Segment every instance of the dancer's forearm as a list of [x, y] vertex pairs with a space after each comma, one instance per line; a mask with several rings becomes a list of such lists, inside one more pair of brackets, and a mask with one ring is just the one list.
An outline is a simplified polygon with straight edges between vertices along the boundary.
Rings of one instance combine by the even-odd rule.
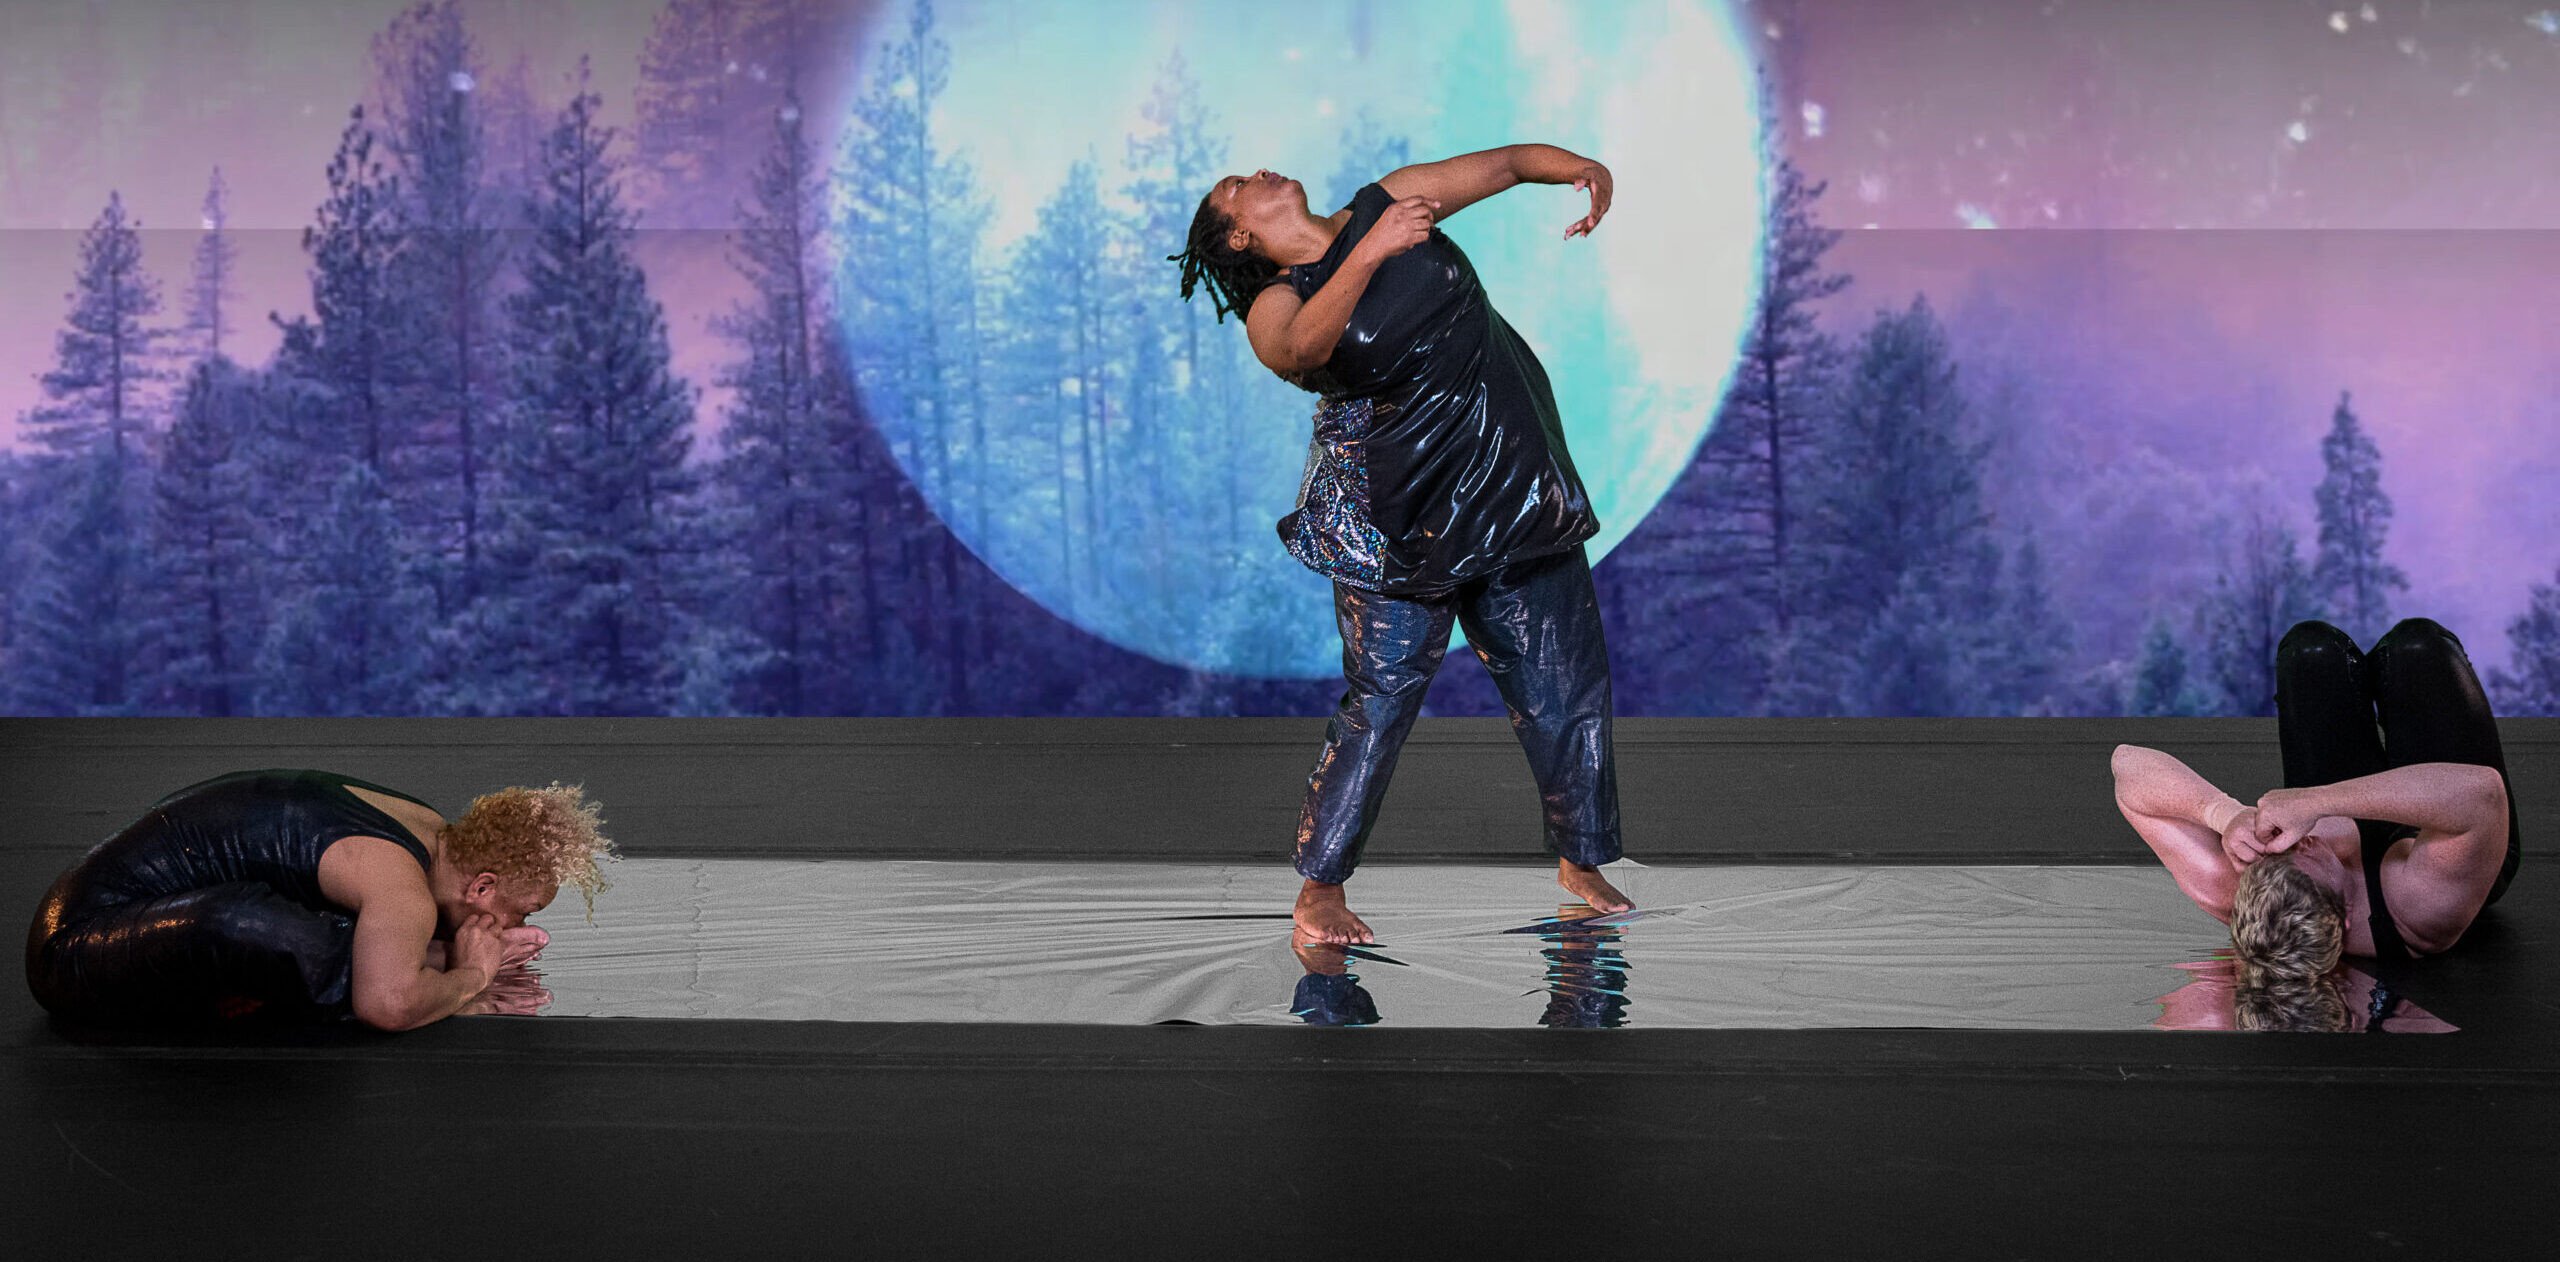
[[1286, 341], [1295, 372], [1303, 374], [1328, 362], [1348, 323], [1356, 304], [1375, 274], [1380, 260], [1356, 246], [1289, 323]]
[[2505, 811], [2504, 779], [2493, 768], [2451, 763], [2427, 763], [2411, 765], [2318, 787], [2282, 790], [2268, 794], [2262, 802], [2273, 800], [2295, 812], [2316, 817], [2339, 816], [2407, 824], [2435, 833], [2462, 833]]
[[1508, 145], [1502, 151], [1508, 159], [1513, 177], [1521, 183], [1570, 184], [1582, 178], [1588, 169], [1600, 165], [1593, 160], [1557, 146], [1539, 143]]

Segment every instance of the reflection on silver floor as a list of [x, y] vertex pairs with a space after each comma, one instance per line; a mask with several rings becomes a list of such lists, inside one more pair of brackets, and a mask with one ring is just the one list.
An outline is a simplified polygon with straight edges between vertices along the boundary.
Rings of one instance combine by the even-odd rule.
[[[615, 865], [591, 926], [561, 907], [540, 921], [555, 936], [538, 965], [554, 997], [548, 1014], [891, 1021], [1326, 1023], [1434, 1026], [1907, 1027], [2098, 1029], [2213, 1026], [2209, 958], [2227, 939], [2157, 869], [2137, 867], [1611, 867], [1611, 876], [1644, 913], [1601, 925], [1552, 923], [1567, 908], [1549, 870], [1523, 866], [1367, 865], [1349, 889], [1380, 944], [1351, 954], [1292, 950], [1287, 913], [1298, 879], [1283, 866], [630, 859]], [[2384, 1029], [2429, 1028], [2404, 1002]]]

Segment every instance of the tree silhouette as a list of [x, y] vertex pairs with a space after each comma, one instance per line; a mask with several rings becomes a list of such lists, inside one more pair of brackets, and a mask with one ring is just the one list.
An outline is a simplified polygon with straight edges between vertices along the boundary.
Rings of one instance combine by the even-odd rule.
[[2369, 643], [2389, 625], [2389, 593], [2409, 586], [2403, 571], [2383, 560], [2383, 548], [2394, 509], [2381, 487], [2381, 455], [2342, 393], [2321, 448], [2326, 474], [2314, 493], [2319, 526], [2313, 586], [2336, 611], [2345, 631], [2362, 643]]

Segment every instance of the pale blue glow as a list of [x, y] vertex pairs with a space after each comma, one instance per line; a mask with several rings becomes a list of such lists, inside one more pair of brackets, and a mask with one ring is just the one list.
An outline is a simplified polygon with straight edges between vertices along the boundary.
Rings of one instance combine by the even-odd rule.
[[[949, 88], [932, 123], [936, 142], [969, 157], [992, 210], [984, 259], [1001, 269], [1079, 159], [1099, 161], [1107, 199], [1120, 196], [1128, 138], [1165, 63], [1179, 49], [1229, 141], [1228, 170], [1271, 168], [1301, 179], [1321, 214], [1354, 191], [1333, 185], [1345, 126], [1363, 110], [1421, 161], [1523, 140], [1558, 144], [1606, 162], [1616, 176], [1616, 206], [1593, 238], [1563, 241], [1562, 230], [1587, 211], [1587, 197], [1566, 187], [1526, 186], [1470, 208], [1446, 229], [1473, 260], [1496, 307], [1528, 340], [1552, 374], [1573, 454], [1605, 526], [1590, 553], [1596, 561], [1652, 509], [1695, 451], [1727, 380], [1752, 307], [1759, 264], [1763, 174], [1753, 65], [1735, 17], [1720, 0], [1639, 2], [1326, 0], [1248, 5], [1167, 0], [1082, 0], [1068, 5], [946, 0], [936, 10], [952, 55]], [[1327, 584], [1288, 558], [1271, 529], [1295, 496], [1314, 401], [1254, 367], [1238, 324], [1215, 328], [1252, 376], [1239, 414], [1178, 417], [1197, 436], [1163, 505], [1181, 508], [1182, 528], [1093, 533], [1075, 506], [1082, 491], [1039, 463], [1059, 426], [1054, 414], [1018, 415], [992, 404], [986, 424], [997, 510], [973, 512], [951, 463], [920, 458], [925, 429], [893, 400], [875, 399], [875, 414], [939, 513], [1006, 580], [1056, 613], [1109, 640], [1168, 662], [1241, 675], [1322, 677], [1339, 669]], [[1179, 305], [1169, 264], [1152, 299]], [[905, 17], [896, 13], [876, 27], [875, 38], [898, 38]], [[1180, 250], [1179, 239], [1143, 243], [1156, 256]]]

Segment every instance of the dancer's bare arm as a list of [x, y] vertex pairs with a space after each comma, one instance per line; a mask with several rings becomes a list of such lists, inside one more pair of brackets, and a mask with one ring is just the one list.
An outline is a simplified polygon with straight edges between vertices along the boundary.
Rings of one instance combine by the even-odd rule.
[[1265, 289], [1252, 303], [1246, 323], [1249, 340], [1260, 362], [1282, 377], [1293, 382], [1329, 361], [1357, 303], [1380, 264], [1429, 238], [1435, 208], [1428, 198], [1404, 197], [1385, 210], [1313, 296], [1301, 302], [1290, 287], [1276, 285]]
[[2364, 863], [2378, 864], [2386, 900], [2405, 939], [2414, 950], [2429, 954], [2452, 946], [2476, 915], [2503, 864], [2507, 848], [2508, 803], [2504, 778], [2493, 768], [2451, 763], [2416, 764], [2320, 787], [2276, 790], [2261, 797], [2255, 824], [2261, 844], [2270, 850], [2290, 849], [2324, 816], [2392, 821], [2420, 829], [2413, 842], [2382, 855], [2364, 854]]
[[1567, 228], [1565, 236], [1588, 235], [1606, 213], [1613, 196], [1613, 178], [1605, 165], [1556, 146], [1541, 144], [1516, 144], [1400, 168], [1378, 181], [1392, 197], [1420, 196], [1438, 203], [1438, 219], [1445, 220], [1467, 206], [1522, 183], [1565, 184], [1591, 191], [1591, 213]]
[[437, 926], [437, 910], [419, 863], [405, 848], [382, 838], [348, 836], [323, 852], [320, 874], [324, 894], [356, 912], [350, 998], [357, 1019], [383, 1030], [408, 1030], [454, 1014], [490, 985], [507, 948], [493, 918], [479, 915], [457, 928], [445, 968], [429, 965], [429, 946]]
[[2205, 810], [2226, 795], [2175, 757], [2147, 748], [2120, 744], [2111, 758], [2119, 810], [2166, 866], [2181, 890], [2207, 912], [2227, 923], [2241, 865], [2226, 851], [2225, 835], [2250, 835], [2257, 826], [2253, 812], [2244, 811], [2227, 822], [2225, 833], [2217, 833], [2206, 823]]

